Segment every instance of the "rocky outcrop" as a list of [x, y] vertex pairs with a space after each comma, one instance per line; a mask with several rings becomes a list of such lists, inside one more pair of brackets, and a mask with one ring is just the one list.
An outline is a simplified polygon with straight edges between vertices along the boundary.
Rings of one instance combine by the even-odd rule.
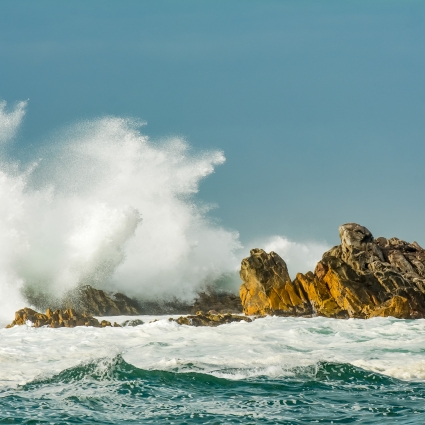
[[6, 326], [7, 329], [17, 325], [23, 325], [28, 324], [34, 327], [45, 327], [47, 326], [52, 328], [84, 326], [103, 327], [111, 326], [120, 327], [117, 323], [111, 324], [109, 321], [103, 320], [99, 322], [96, 318], [86, 314], [81, 314], [72, 309], [68, 309], [64, 311], [60, 310], [53, 311], [48, 308], [45, 314], [40, 313], [30, 308], [24, 308], [15, 312], [15, 318], [12, 323]]
[[194, 327], [205, 326], [214, 327], [225, 324], [234, 322], [238, 322], [243, 321], [250, 322], [253, 320], [245, 316], [233, 315], [229, 313], [223, 314], [218, 313], [214, 311], [209, 311], [207, 314], [201, 311], [197, 311], [196, 315], [182, 316], [176, 319], [170, 318], [169, 321], [174, 321], [181, 325], [196, 326]]
[[129, 315], [136, 315], [143, 314], [141, 305], [138, 300], [133, 299], [121, 293], [107, 292], [93, 287], [89, 285], [84, 285], [71, 290], [60, 298], [56, 298], [49, 294], [37, 291], [32, 288], [28, 288], [24, 289], [23, 294], [26, 298], [29, 304], [40, 310], [45, 310], [48, 308], [64, 310], [71, 309], [90, 315], [102, 316]]
[[78, 288], [68, 295], [63, 301], [64, 307], [67, 308], [71, 308], [85, 314], [99, 316], [135, 315], [142, 314], [140, 306], [137, 301], [130, 298], [120, 293], [108, 293], [102, 290], [97, 289], [87, 285]]
[[245, 314], [318, 315], [343, 318], [347, 317], [366, 318], [380, 316], [392, 316], [400, 318], [425, 318], [425, 251], [416, 242], [408, 243], [395, 238], [387, 239], [382, 237], [375, 239], [369, 230], [355, 223], [348, 223], [339, 228], [341, 244], [326, 252], [318, 263], [314, 273], [298, 274], [294, 280], [290, 280], [285, 262], [274, 251], [269, 254], [259, 249], [251, 250], [251, 256], [242, 261], [240, 276], [244, 280], [239, 292]]
[[254, 249], [250, 251], [251, 256], [242, 260], [240, 275], [244, 283], [242, 285], [240, 289], [240, 296], [244, 313], [250, 315], [258, 314], [262, 315], [269, 314], [292, 315], [311, 315], [313, 311], [312, 307], [303, 289], [300, 285], [298, 281], [291, 281], [286, 264], [282, 258], [274, 252], [267, 253], [261, 249]]

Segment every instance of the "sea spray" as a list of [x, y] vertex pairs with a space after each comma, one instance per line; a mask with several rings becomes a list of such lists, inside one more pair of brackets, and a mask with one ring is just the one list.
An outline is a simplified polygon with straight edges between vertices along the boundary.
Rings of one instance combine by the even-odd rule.
[[[22, 306], [21, 292], [57, 297], [82, 284], [88, 284], [105, 289], [117, 289], [130, 295], [148, 298], [177, 296], [181, 299], [191, 299], [201, 286], [221, 278], [223, 274], [235, 272], [238, 262], [235, 252], [240, 246], [237, 233], [222, 228], [210, 221], [207, 208], [197, 203], [194, 197], [198, 190], [200, 180], [212, 173], [215, 167], [225, 161], [224, 155], [218, 151], [192, 153], [187, 143], [181, 137], [154, 142], [140, 132], [140, 122], [129, 119], [107, 117], [96, 120], [81, 122], [64, 130], [48, 143], [48, 147], [33, 154], [36, 160], [26, 168], [2, 154], [0, 173], [0, 229], [2, 236], [0, 251], [1, 302], [12, 310]], [[9, 123], [0, 126], [5, 141], [15, 135], [22, 116], [22, 105], [8, 115], [2, 103], [2, 119]]]

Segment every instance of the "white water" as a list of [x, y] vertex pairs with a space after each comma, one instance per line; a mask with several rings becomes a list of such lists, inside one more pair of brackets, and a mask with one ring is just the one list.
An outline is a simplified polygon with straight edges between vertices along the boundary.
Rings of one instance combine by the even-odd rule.
[[[71, 367], [94, 360], [103, 359], [100, 364], [106, 364], [118, 354], [122, 354], [125, 361], [145, 370], [160, 370], [184, 372], [194, 371], [232, 379], [241, 379], [262, 375], [274, 378], [291, 375], [297, 367], [314, 365], [321, 361], [345, 363], [397, 378], [408, 380], [425, 380], [425, 320], [408, 321], [386, 318], [340, 320], [321, 318], [287, 318], [269, 317], [249, 323], [234, 323], [213, 328], [180, 326], [164, 318], [154, 323], [147, 323], [152, 317], [140, 316], [146, 323], [136, 327], [102, 329], [79, 327], [71, 329], [34, 328], [23, 326], [0, 330], [0, 384], [9, 387], [30, 381], [37, 377], [49, 377]], [[114, 317], [109, 320], [123, 321], [129, 317]]]

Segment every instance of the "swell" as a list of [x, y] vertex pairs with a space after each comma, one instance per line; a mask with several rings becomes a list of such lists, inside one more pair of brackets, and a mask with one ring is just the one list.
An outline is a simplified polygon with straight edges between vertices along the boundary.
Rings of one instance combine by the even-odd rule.
[[124, 361], [120, 355], [112, 359], [104, 359], [84, 364], [65, 370], [50, 378], [35, 380], [14, 390], [7, 390], [0, 394], [1, 423], [91, 423], [114, 424], [134, 423], [219, 424], [223, 423], [246, 424], [301, 424], [314, 422], [325, 423], [346, 423], [359, 422], [367, 424], [386, 422], [390, 419], [403, 424], [422, 423], [425, 418], [425, 383], [406, 382], [365, 371], [348, 364], [320, 362], [316, 365], [295, 369], [292, 376], [272, 380], [266, 376], [242, 380], [230, 380], [196, 372], [181, 373], [140, 369]]
[[[82, 381], [101, 382], [117, 382], [140, 381], [155, 382], [163, 384], [181, 384], [202, 385], [206, 384], [220, 386], [261, 386], [271, 385], [275, 386], [291, 384], [295, 382], [312, 383], [327, 383], [331, 382], [335, 385], [355, 384], [366, 385], [400, 385], [403, 381], [377, 373], [371, 372], [347, 363], [321, 362], [307, 366], [298, 366], [289, 370], [290, 374], [286, 377], [272, 378], [268, 376], [259, 376], [237, 380], [217, 377], [212, 374], [193, 371], [179, 372], [175, 371], [147, 370], [139, 368], [125, 361], [122, 356], [118, 355], [112, 359], [108, 358], [100, 359], [69, 368], [49, 378], [36, 379], [20, 387], [24, 392], [41, 386], [71, 384]], [[194, 364], [187, 364], [187, 369], [198, 369]]]

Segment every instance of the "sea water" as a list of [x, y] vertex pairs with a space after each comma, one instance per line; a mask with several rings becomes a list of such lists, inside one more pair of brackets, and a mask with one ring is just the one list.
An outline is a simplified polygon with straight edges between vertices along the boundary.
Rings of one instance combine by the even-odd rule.
[[[192, 303], [197, 293], [208, 285], [237, 292], [240, 282], [237, 272], [241, 261], [254, 246], [277, 251], [287, 262], [291, 275], [313, 269], [321, 254], [329, 248], [328, 243], [292, 242], [282, 235], [266, 236], [243, 247], [237, 230], [228, 229], [209, 216], [210, 207], [197, 198], [200, 182], [226, 160], [221, 151], [195, 152], [181, 136], [154, 140], [141, 133], [140, 121], [110, 116], [78, 123], [51, 134], [48, 138], [13, 149], [27, 103], [22, 101], [11, 108], [0, 102], [0, 424], [128, 424], [132, 423], [215, 424], [393, 423], [425, 424], [425, 320], [407, 321], [384, 318], [365, 320], [336, 320], [321, 318], [283, 318], [271, 317], [210, 328], [181, 326], [165, 317], [141, 317], [145, 323], [136, 327], [114, 328], [33, 328], [30, 324], [9, 329], [2, 328], [14, 318], [14, 311], [42, 299], [45, 305], [84, 284], [145, 300], [178, 299]], [[109, 318], [122, 323], [127, 317]]]
[[[292, 318], [270, 317], [258, 319], [251, 323], [241, 322], [214, 327], [191, 327], [170, 322], [167, 317], [154, 317], [139, 316], [145, 323], [135, 327], [113, 328], [34, 328], [29, 325], [0, 330], [0, 423], [53, 424], [120, 424], [143, 423], [204, 424], [266, 424], [349, 423], [378, 424], [382, 423], [425, 424], [425, 320], [410, 321], [387, 318], [337, 320], [324, 318]], [[121, 322], [129, 317], [109, 318]]]

